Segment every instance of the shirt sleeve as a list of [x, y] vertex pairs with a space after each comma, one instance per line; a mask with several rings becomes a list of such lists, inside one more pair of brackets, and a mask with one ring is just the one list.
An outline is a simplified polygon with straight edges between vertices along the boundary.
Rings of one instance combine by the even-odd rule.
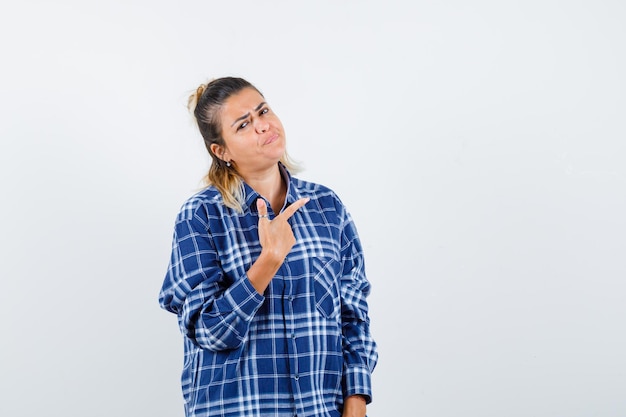
[[246, 276], [230, 279], [225, 276], [212, 240], [207, 221], [196, 213], [191, 219], [179, 219], [175, 226], [170, 264], [159, 297], [159, 302], [162, 308], [178, 315], [181, 332], [200, 348], [217, 351], [235, 348], [241, 345], [248, 331], [250, 323], [264, 299], [254, 288]]
[[358, 394], [365, 396], [368, 403], [372, 401], [371, 376], [378, 359], [376, 344], [371, 335], [369, 326], [368, 305], [366, 299], [370, 292], [370, 286], [365, 274], [363, 253], [360, 241], [353, 221], [349, 214], [346, 215], [342, 236], [342, 272], [341, 285], [344, 370], [343, 383], [345, 397]]

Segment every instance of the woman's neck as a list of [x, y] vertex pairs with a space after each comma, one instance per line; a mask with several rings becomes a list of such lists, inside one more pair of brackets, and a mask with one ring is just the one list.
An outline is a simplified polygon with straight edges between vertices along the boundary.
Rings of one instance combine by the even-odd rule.
[[262, 196], [269, 201], [272, 209], [276, 215], [282, 208], [285, 201], [287, 188], [280, 171], [280, 169], [277, 164], [275, 167], [270, 170], [250, 175], [244, 177], [245, 182], [249, 185]]

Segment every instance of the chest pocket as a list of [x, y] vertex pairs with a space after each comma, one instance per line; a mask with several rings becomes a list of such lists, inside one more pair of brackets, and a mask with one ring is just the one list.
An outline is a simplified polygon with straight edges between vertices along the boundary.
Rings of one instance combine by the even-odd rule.
[[340, 263], [336, 260], [332, 258], [313, 258], [311, 267], [314, 274], [313, 286], [316, 308], [324, 317], [330, 319], [335, 318], [339, 315], [341, 308], [341, 304], [339, 288], [340, 278]]

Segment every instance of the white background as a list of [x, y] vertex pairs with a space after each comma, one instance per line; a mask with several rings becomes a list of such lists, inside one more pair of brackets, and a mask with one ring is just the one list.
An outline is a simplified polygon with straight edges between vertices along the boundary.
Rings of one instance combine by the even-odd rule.
[[620, 0], [542, 1], [167, 1], [112, 0], [102, 1], [7, 1], [0, 9], [0, 179], [1, 183], [0, 416], [183, 416], [179, 379], [183, 344], [174, 316], [158, 308], [157, 297], [167, 266], [174, 218], [182, 202], [199, 188], [209, 160], [184, 105], [189, 92], [212, 77], [237, 74], [256, 84], [281, 118], [287, 131], [289, 152], [307, 168], [300, 177], [333, 187], [354, 215], [363, 242], [373, 291], [370, 301], [372, 328], [381, 350], [369, 416], [581, 417], [626, 415], [626, 219], [626, 3]]

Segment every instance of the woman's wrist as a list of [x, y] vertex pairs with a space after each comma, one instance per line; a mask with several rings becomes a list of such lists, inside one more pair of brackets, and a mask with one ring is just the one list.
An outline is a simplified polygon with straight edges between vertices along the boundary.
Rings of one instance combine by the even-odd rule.
[[344, 403], [344, 410], [342, 416], [345, 417], [365, 417], [366, 413], [366, 399], [364, 396], [356, 394], [345, 398]]

